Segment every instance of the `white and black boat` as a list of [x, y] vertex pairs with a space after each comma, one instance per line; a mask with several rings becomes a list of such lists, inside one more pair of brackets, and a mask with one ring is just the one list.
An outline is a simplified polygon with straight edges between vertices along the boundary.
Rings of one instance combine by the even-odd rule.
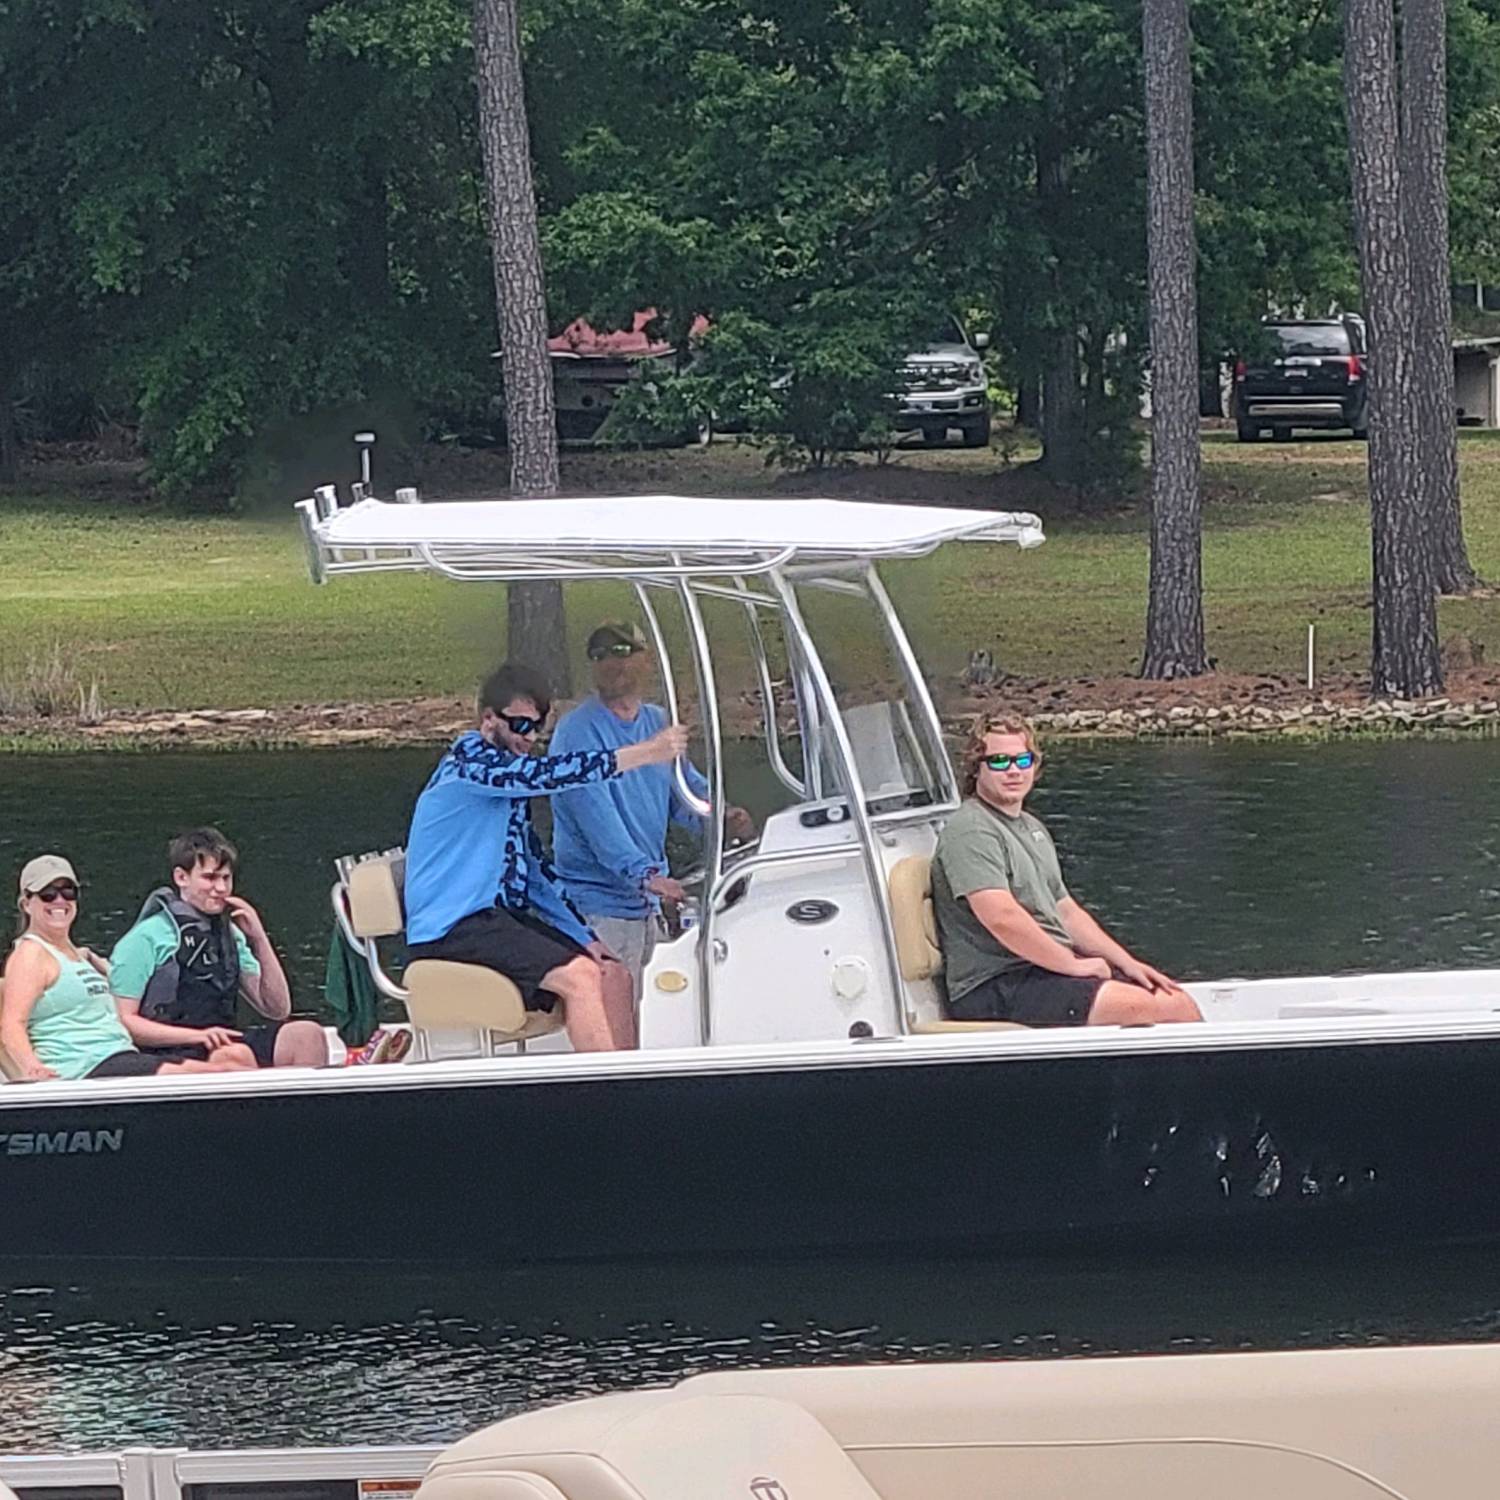
[[[0, 1087], [0, 1253], [15, 1255], [526, 1261], [673, 1255], [1113, 1246], [1153, 1241], [1492, 1236], [1500, 1227], [1500, 1090], [1500, 975], [1468, 971], [1207, 982], [1190, 986], [1207, 1020], [1202, 1026], [1041, 1030], [945, 1020], [928, 893], [928, 856], [959, 794], [931, 696], [878, 568], [958, 541], [1031, 546], [1043, 539], [1035, 516], [811, 500], [733, 501], [670, 497], [421, 504], [409, 490], [392, 503], [325, 490], [300, 505], [313, 577], [417, 570], [465, 583], [554, 578], [628, 584], [659, 655], [669, 708], [702, 726], [706, 837], [697, 918], [657, 950], [645, 979], [639, 1052], [577, 1056], [496, 975], [455, 965], [413, 964], [396, 980], [382, 955], [401, 931], [399, 851], [338, 859], [333, 908], [385, 994], [405, 1006], [419, 1043], [407, 1065]], [[761, 770], [782, 796], [755, 843], [735, 849], [725, 835], [727, 715], [718, 681], [750, 661]], [[857, 638], [884, 663], [863, 676], [836, 663], [837, 642]]]

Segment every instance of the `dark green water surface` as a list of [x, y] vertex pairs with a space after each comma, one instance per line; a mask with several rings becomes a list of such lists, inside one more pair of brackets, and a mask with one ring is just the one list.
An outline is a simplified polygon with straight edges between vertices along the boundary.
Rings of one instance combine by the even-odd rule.
[[[526, 1405], [736, 1364], [1051, 1355], [1470, 1339], [1500, 1337], [1500, 1253], [1483, 1246], [1427, 1252], [1126, 1261], [645, 1267], [472, 1275], [248, 1269], [206, 1275], [154, 1267], [0, 1268], [0, 1450], [86, 1449], [140, 1442], [231, 1445], [445, 1440]], [[1033, 805], [1054, 829], [1074, 891], [1142, 954], [1185, 977], [1500, 964], [1500, 743], [1059, 748]], [[50, 848], [69, 854], [86, 882], [81, 938], [106, 947], [163, 871], [166, 837], [194, 821], [216, 820], [243, 850], [242, 892], [258, 903], [289, 964], [299, 1009], [316, 1012], [327, 940], [330, 861], [336, 853], [397, 844], [433, 753], [344, 751], [289, 754], [0, 758], [0, 878], [10, 883], [24, 858]], [[731, 785], [737, 798], [764, 806], [763, 787]], [[352, 1154], [350, 1172], [380, 1170]]]

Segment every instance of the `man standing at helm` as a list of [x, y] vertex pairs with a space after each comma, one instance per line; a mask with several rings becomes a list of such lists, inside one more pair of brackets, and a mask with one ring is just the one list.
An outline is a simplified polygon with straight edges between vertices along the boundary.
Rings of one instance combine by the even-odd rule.
[[[698, 832], [703, 818], [681, 797], [671, 765], [661, 764], [635, 777], [579, 787], [553, 799], [554, 854], [559, 874], [593, 930], [631, 974], [635, 1004], [639, 1005], [642, 972], [656, 944], [662, 902], [681, 903], [686, 892], [670, 872], [664, 845], [671, 821]], [[607, 622], [594, 629], [585, 646], [596, 692], [560, 719], [552, 740], [553, 753], [612, 750], [645, 742], [669, 723], [665, 709], [644, 699], [655, 661], [642, 629], [632, 622]], [[728, 836], [742, 839], [753, 834], [753, 824], [744, 809], [730, 808], [724, 822]], [[708, 800], [708, 787], [697, 770], [685, 764], [686, 779], [697, 798]]]

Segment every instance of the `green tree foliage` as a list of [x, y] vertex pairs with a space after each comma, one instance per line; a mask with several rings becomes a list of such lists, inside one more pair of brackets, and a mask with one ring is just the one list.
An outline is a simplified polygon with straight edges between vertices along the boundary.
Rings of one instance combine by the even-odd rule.
[[[662, 427], [679, 432], [710, 411], [785, 434], [809, 457], [883, 431], [901, 357], [946, 309], [980, 311], [1002, 379], [1050, 388], [1049, 465], [1060, 478], [1115, 490], [1128, 482], [1144, 333], [1144, 178], [1138, 0], [874, 0], [819, 6], [800, 0], [533, 0], [523, 15], [528, 98], [553, 326], [581, 314], [608, 328], [654, 306], [660, 331], [682, 348], [700, 315], [713, 326], [692, 366], [637, 400]], [[74, 385], [138, 418], [160, 481], [222, 493], [267, 449], [280, 423], [380, 404], [439, 414], [479, 404], [495, 391], [493, 298], [484, 231], [467, 6], [456, 0], [239, 0], [156, 6], [145, 0], [0, 0], [0, 464], [12, 397], [34, 385]], [[1234, 349], [1268, 306], [1319, 310], [1355, 299], [1336, 8], [1289, 0], [1193, 0], [1201, 340], [1206, 362]], [[1454, 0], [1449, 8], [1453, 258], [1460, 276], [1500, 279], [1500, 0]]]
[[257, 0], [231, 7], [19, 0], [7, 20], [47, 37], [58, 57], [54, 85], [33, 134], [66, 198], [49, 257], [72, 269], [113, 374], [132, 393], [157, 479], [177, 490], [226, 478], [253, 456], [256, 440], [280, 417], [400, 394], [426, 401], [450, 400], [487, 379], [486, 271], [473, 154], [467, 44], [440, 0], [395, 0], [354, 7], [313, 0]]

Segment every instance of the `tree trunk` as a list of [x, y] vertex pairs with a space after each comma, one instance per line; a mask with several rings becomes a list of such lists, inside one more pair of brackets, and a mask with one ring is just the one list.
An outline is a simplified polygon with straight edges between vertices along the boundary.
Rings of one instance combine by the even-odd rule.
[[1094, 432], [1107, 423], [1106, 411], [1108, 402], [1106, 380], [1106, 358], [1107, 330], [1091, 325], [1086, 333], [1084, 358], [1085, 362], [1085, 422], [1088, 431]]
[[8, 370], [0, 368], [0, 483], [13, 483], [19, 479], [20, 467], [19, 441], [15, 421], [15, 381]]
[[1034, 430], [1038, 429], [1040, 421], [1040, 380], [1032, 376], [1024, 376], [1017, 382], [1016, 405], [1016, 424]]
[[[521, 60], [516, 0], [474, 0], [474, 26], [480, 131], [483, 148], [510, 462], [510, 490], [517, 497], [555, 496], [560, 482], [553, 382], [548, 351], [546, 305]], [[570, 677], [561, 583], [550, 582], [509, 585], [508, 654], [543, 672], [557, 693], [568, 691]]]
[[1222, 418], [1226, 416], [1223, 398], [1223, 379], [1221, 366], [1216, 359], [1199, 365], [1199, 417]]
[[1193, 152], [1193, 111], [1188, 0], [1143, 0], [1143, 40], [1146, 110], [1148, 283], [1152, 394], [1151, 537], [1150, 586], [1142, 676], [1156, 680], [1194, 676], [1207, 671], [1202, 596], [1199, 387]]
[[[1054, 256], [1047, 274], [1047, 319], [1038, 341], [1042, 360], [1040, 437], [1042, 444], [1041, 469], [1057, 482], [1075, 486], [1086, 478], [1087, 449], [1077, 323]], [[1061, 222], [1067, 207], [1069, 190], [1065, 132], [1060, 123], [1068, 108], [1065, 73], [1059, 56], [1048, 55], [1038, 69], [1049, 122], [1042, 127], [1036, 145], [1038, 212], [1045, 234], [1054, 241], [1065, 232]]]
[[1356, 238], [1370, 339], [1368, 463], [1372, 526], [1373, 615], [1372, 690], [1376, 696], [1424, 697], [1441, 689], [1432, 549], [1422, 512], [1413, 415], [1416, 397], [1412, 350], [1414, 320], [1409, 247], [1403, 228], [1393, 0], [1345, 0], [1344, 74]]
[[1045, 364], [1043, 373], [1040, 435], [1043, 449], [1040, 466], [1057, 482], [1071, 486], [1082, 482], [1086, 465], [1084, 419], [1078, 339], [1075, 329], [1065, 327], [1046, 330], [1042, 336]]
[[1447, 166], [1446, 21], [1444, 0], [1402, 0], [1402, 170], [1403, 216], [1410, 247], [1414, 318], [1415, 420], [1421, 505], [1433, 544], [1436, 585], [1443, 594], [1472, 593], [1478, 583], [1463, 537], [1457, 455], [1456, 402], [1452, 345]]

